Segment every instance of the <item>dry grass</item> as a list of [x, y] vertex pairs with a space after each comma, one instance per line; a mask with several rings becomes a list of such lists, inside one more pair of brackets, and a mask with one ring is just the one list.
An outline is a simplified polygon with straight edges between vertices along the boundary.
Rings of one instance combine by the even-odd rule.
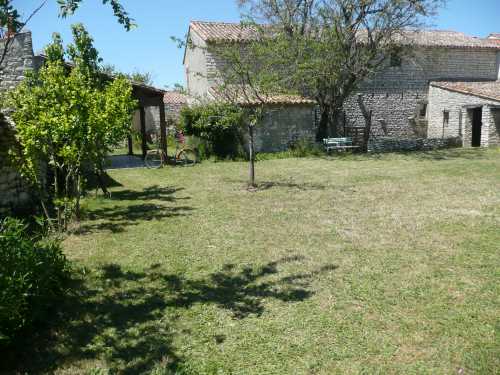
[[107, 373], [268, 374], [402, 373], [407, 374], [488, 374], [500, 371], [499, 321], [500, 207], [500, 151], [496, 150], [455, 150], [427, 153], [273, 160], [257, 163], [257, 174], [261, 189], [254, 193], [245, 191], [246, 163], [208, 163], [192, 168], [113, 171], [111, 175], [118, 183], [111, 200], [88, 198], [85, 203], [89, 218], [64, 242], [68, 256], [88, 270], [78, 298], [63, 309], [64, 324], [56, 327], [47, 347], [31, 365], [39, 371], [66, 373]]

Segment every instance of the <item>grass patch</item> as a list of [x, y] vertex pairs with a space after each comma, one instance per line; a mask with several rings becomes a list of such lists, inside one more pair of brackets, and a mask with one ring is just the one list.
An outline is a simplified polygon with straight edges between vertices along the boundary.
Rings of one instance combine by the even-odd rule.
[[190, 168], [112, 170], [111, 177], [118, 182], [111, 199], [89, 197], [84, 201], [87, 217], [63, 243], [68, 257], [86, 269], [77, 296], [66, 303], [50, 325], [14, 361], [17, 370], [39, 373], [78, 374], [96, 373], [273, 374], [356, 374], [360, 373], [451, 374], [488, 374], [500, 371], [499, 320], [500, 150], [461, 150], [401, 154], [355, 155], [261, 161], [257, 165], [258, 190], [252, 193], [245, 190], [247, 163], [206, 163]]

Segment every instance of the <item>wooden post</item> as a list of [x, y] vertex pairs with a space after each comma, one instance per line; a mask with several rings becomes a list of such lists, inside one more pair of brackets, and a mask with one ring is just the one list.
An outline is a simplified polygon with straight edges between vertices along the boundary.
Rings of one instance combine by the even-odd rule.
[[132, 136], [130, 135], [127, 136], [128, 146], [128, 155], [133, 155], [133, 143]]
[[142, 156], [144, 160], [146, 158], [147, 150], [146, 128], [145, 109], [143, 106], [140, 106], [140, 121], [141, 131], [142, 151]]
[[254, 140], [254, 130], [253, 125], [250, 124], [248, 127], [249, 135], [249, 184], [248, 184], [250, 188], [254, 188], [256, 186], [255, 183], [255, 161]]
[[[163, 100], [163, 96], [160, 101], [159, 107], [160, 117], [160, 146], [161, 148], [164, 153], [165, 157], [167, 157], [167, 134], [166, 129], [165, 110], [165, 106]], [[167, 162], [167, 160], [164, 161]]]

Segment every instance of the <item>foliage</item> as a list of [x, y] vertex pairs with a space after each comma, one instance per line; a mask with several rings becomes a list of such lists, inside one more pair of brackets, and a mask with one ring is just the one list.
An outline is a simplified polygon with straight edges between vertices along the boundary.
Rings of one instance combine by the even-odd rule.
[[16, 219], [7, 218], [0, 222], [0, 344], [8, 343], [13, 340], [18, 332], [32, 324], [47, 318], [48, 311], [56, 299], [64, 294], [69, 274], [69, 265], [61, 249], [58, 240], [37, 240], [28, 236], [27, 227], [23, 222]]
[[[22, 21], [19, 12], [13, 6], [13, 0], [0, 0], [0, 30], [9, 28], [9, 24], [15, 31], [19, 31], [26, 24], [30, 17], [34, 15], [45, 3], [35, 10], [28, 19]], [[118, 0], [101, 0], [104, 5], [109, 4], [113, 10], [115, 16], [120, 24], [122, 24], [125, 28], [128, 31], [135, 27], [134, 20], [132, 19]], [[74, 13], [78, 8], [83, 0], [57, 0], [60, 10], [60, 16], [64, 18]]]
[[53, 185], [54, 201], [58, 214], [58, 225], [63, 225], [74, 208], [78, 216], [79, 201], [84, 184], [83, 177], [84, 169], [90, 167], [97, 171], [101, 170], [105, 153], [127, 136], [129, 131], [132, 115], [136, 105], [132, 97], [132, 89], [130, 83], [123, 77], [118, 77], [110, 82], [102, 81], [98, 73], [99, 58], [90, 37], [81, 24], [72, 27], [75, 44], [69, 46], [66, 52], [72, 60], [74, 67], [70, 70], [63, 61], [65, 54], [60, 37], [55, 34], [53, 43], [46, 48], [47, 63], [38, 72], [28, 74], [27, 78], [11, 93], [10, 102], [15, 111], [12, 116], [16, 124], [17, 132], [21, 147], [20, 154], [16, 155], [21, 173], [40, 191], [43, 206], [48, 217], [47, 202], [49, 198], [45, 192], [45, 175], [47, 164], [54, 179]]
[[12, 0], [0, 0], [0, 38], [4, 37], [4, 31], [11, 27], [15, 30], [21, 28], [20, 16], [17, 10], [12, 6]]
[[142, 72], [137, 69], [130, 73], [123, 73], [118, 70], [114, 65], [110, 64], [106, 64], [100, 67], [100, 71], [105, 74], [112, 77], [122, 75], [128, 78], [130, 81], [147, 85], [152, 85], [153, 81], [152, 74], [148, 72]]
[[222, 103], [211, 103], [192, 107], [184, 107], [181, 111], [181, 115], [180, 126], [187, 135], [193, 135], [202, 139], [208, 142], [208, 149], [204, 152], [206, 157], [214, 155], [220, 158], [234, 158], [242, 155], [242, 138], [241, 133], [243, 121], [243, 112], [241, 108], [230, 104]]
[[[133, 19], [132, 19], [118, 0], [101, 0], [104, 5], [109, 4], [111, 7], [115, 16], [120, 24], [122, 24], [128, 32], [136, 26]], [[73, 14], [78, 8], [83, 0], [57, 0], [60, 7], [60, 13], [62, 17], [66, 17]]]

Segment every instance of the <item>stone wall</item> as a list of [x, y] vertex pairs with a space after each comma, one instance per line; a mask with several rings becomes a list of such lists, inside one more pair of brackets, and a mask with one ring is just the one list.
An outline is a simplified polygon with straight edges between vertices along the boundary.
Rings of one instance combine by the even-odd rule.
[[[500, 133], [499, 117], [498, 112], [493, 106], [499, 106], [500, 102], [481, 98], [476, 96], [464, 94], [436, 87], [431, 85], [429, 89], [429, 99], [428, 114], [429, 118], [428, 133], [428, 137], [463, 137], [463, 146], [471, 146], [472, 118], [472, 111], [464, 106], [475, 106], [482, 107], [482, 117], [481, 146], [499, 145]], [[449, 112], [449, 119], [448, 124], [444, 123], [444, 111]]]
[[[14, 88], [18, 83], [24, 79], [26, 71], [34, 68], [34, 58], [31, 35], [30, 31], [25, 33], [17, 34], [14, 38], [10, 40], [8, 49], [5, 60], [0, 67], [0, 91], [3, 91]], [[0, 51], [4, 51], [4, 47], [7, 42], [5, 39], [0, 39]]]
[[[373, 131], [375, 135], [411, 138], [419, 138], [422, 134], [415, 125], [419, 121], [420, 107], [428, 101], [429, 82], [435, 80], [496, 80], [498, 73], [496, 50], [445, 48], [427, 48], [418, 50], [411, 55], [402, 59], [401, 67], [393, 67], [387, 66], [379, 73], [364, 83], [359, 91], [366, 109], [373, 111]], [[344, 108], [346, 113], [347, 126], [364, 126], [364, 119], [358, 101], [358, 96], [354, 95], [346, 101]], [[424, 118], [431, 119], [431, 114], [427, 114]]]
[[165, 107], [166, 118], [171, 120], [175, 122], [179, 122], [180, 116], [181, 110], [188, 104], [182, 103], [167, 103], [166, 102]]
[[27, 185], [16, 171], [9, 155], [9, 151], [13, 150], [16, 146], [15, 132], [11, 125], [0, 115], [0, 217], [10, 214], [23, 212], [27, 211], [30, 205], [31, 199]]
[[[13, 166], [9, 156], [9, 151], [16, 147], [15, 130], [13, 126], [0, 114], [0, 216], [6, 215], [15, 212], [22, 212], [29, 208], [31, 199], [27, 185], [22, 179]], [[23, 33], [17, 35], [12, 39], [5, 59], [0, 69], [0, 93], [13, 88], [24, 79], [26, 71], [34, 68], [34, 60], [31, 35], [30, 33]], [[6, 40], [0, 40], [0, 50], [3, 51]]]
[[457, 147], [461, 146], [461, 139], [457, 137], [441, 138], [426, 138], [406, 139], [387, 137], [375, 137], [369, 141], [369, 145], [368, 148], [369, 152], [377, 152], [375, 153], [383, 152], [406, 151], [428, 151], [430, 150]]
[[263, 120], [256, 128], [255, 137], [255, 150], [258, 152], [270, 152], [283, 151], [288, 149], [290, 142], [300, 139], [304, 139], [313, 143], [315, 139], [317, 129], [315, 109], [314, 105], [290, 105], [286, 106], [269, 106]]

